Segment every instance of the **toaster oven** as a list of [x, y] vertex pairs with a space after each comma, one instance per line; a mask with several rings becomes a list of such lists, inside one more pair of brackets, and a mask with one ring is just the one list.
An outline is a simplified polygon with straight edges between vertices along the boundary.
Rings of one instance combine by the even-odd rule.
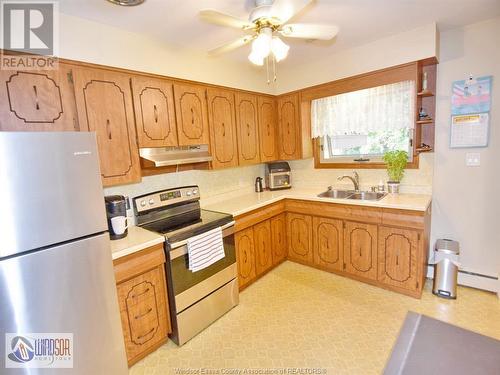
[[266, 181], [266, 185], [270, 190], [274, 190], [287, 189], [291, 188], [291, 178], [290, 167], [288, 163], [283, 161], [266, 164], [266, 170], [265, 175]]

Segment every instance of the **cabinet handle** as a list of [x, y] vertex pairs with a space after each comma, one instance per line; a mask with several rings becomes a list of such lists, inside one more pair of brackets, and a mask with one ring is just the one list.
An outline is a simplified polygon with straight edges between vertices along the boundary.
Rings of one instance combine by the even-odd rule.
[[270, 136], [270, 125], [268, 122], [267, 127], [267, 135]]
[[329, 250], [329, 240], [327, 239], [326, 244], [327, 246], [327, 250]]
[[110, 121], [108, 118], [106, 121], [106, 129], [109, 141], [110, 140], [112, 140], [112, 135], [110, 125]]
[[399, 264], [399, 255], [396, 255], [396, 266], [400, 265]]
[[362, 247], [360, 247], [359, 250], [359, 256], [362, 257]]
[[225, 126], [224, 122], [222, 122], [222, 126], [223, 130], [222, 136], [225, 137]]
[[291, 123], [287, 122], [287, 133], [290, 134], [290, 124]]
[[149, 287], [142, 292], [138, 294], [134, 294], [132, 297], [132, 298], [136, 298], [147, 293], [147, 291], [148, 293], [150, 289]]
[[154, 332], [155, 328], [151, 328], [151, 330], [150, 330], [146, 333], [137, 337], [138, 340], [140, 340], [145, 337]]
[[35, 104], [36, 110], [40, 110], [37, 91], [37, 86], [35, 85], [33, 86], [35, 97]]
[[248, 257], [247, 258], [247, 253], [245, 250], [244, 255], [244, 263], [247, 263]]
[[192, 108], [190, 109], [191, 111], [192, 120], [191, 121], [192, 125], [194, 125], [194, 109]]
[[147, 315], [153, 311], [153, 308], [149, 308], [145, 313], [141, 314], [135, 316], [134, 319], [136, 319], [136, 320], [141, 318]]
[[158, 106], [154, 105], [154, 113], [155, 123], [158, 123], [158, 114], [157, 107]]
[[250, 137], [250, 127], [248, 123], [246, 124], [247, 128], [247, 136]]

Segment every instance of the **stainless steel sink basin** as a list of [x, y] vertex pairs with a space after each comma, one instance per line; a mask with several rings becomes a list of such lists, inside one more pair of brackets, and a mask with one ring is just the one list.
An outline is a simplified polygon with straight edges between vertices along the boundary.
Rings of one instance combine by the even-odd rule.
[[329, 188], [328, 190], [322, 193], [318, 194], [318, 197], [330, 198], [335, 199], [343, 199], [364, 200], [380, 200], [388, 194], [384, 192], [361, 191], [347, 190], [341, 190], [333, 189]]

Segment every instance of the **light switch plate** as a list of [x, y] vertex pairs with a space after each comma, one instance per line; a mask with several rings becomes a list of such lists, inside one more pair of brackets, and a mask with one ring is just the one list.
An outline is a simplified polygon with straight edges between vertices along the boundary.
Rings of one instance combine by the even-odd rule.
[[466, 153], [466, 166], [480, 166], [480, 153]]

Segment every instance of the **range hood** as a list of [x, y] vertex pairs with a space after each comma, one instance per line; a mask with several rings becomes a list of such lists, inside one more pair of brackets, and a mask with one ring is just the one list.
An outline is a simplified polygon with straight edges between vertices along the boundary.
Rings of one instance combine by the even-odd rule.
[[155, 167], [163, 167], [184, 164], [188, 164], [212, 161], [212, 158], [209, 153], [208, 145], [194, 145], [190, 146], [178, 146], [172, 147], [150, 148], [139, 148], [140, 157], [148, 164]]

